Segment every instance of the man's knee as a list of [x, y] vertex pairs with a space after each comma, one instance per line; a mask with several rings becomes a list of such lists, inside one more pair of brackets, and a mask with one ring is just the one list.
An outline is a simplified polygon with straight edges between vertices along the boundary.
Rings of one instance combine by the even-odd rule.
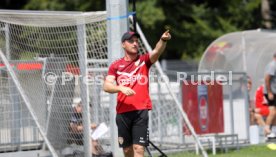
[[263, 116], [257, 113], [255, 113], [254, 116], [256, 119], [261, 119], [262, 117]]
[[272, 109], [273, 112], [276, 113], [276, 106], [273, 106]]
[[144, 154], [144, 146], [135, 144], [134, 143], [133, 148], [135, 153], [140, 154]]
[[123, 150], [124, 154], [132, 154], [133, 152], [133, 147], [131, 146], [127, 147], [124, 147]]

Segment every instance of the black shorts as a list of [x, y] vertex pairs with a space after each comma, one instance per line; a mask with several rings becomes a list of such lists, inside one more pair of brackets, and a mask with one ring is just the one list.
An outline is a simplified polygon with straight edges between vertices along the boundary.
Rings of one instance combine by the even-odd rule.
[[273, 94], [274, 96], [273, 100], [269, 100], [268, 98], [268, 94], [264, 94], [266, 99], [268, 103], [268, 106], [275, 106], [276, 108], [276, 94]]
[[117, 114], [116, 119], [116, 123], [118, 127], [118, 138], [119, 146], [124, 148], [127, 147], [131, 146], [133, 144], [138, 144], [144, 146], [148, 146], [149, 141], [148, 121], [149, 121], [148, 110], [139, 110], [137, 111], [133, 111], [120, 114]]

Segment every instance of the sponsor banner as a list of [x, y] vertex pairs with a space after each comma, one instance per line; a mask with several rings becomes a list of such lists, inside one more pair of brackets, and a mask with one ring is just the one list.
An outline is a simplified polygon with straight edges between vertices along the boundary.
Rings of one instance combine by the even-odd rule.
[[[206, 85], [201, 82], [200, 84], [190, 84], [192, 83], [186, 84], [182, 83], [182, 100], [183, 108], [187, 115], [197, 134], [201, 134], [218, 133], [224, 132], [224, 128], [223, 105], [223, 94], [222, 85], [216, 83], [213, 85]], [[185, 123], [183, 129], [185, 135], [191, 135]]]

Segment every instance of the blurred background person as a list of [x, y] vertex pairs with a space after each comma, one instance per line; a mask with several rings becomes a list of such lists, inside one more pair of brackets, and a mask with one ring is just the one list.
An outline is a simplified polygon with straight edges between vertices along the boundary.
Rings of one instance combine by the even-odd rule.
[[265, 83], [264, 90], [265, 96], [268, 102], [269, 109], [269, 113], [267, 117], [265, 122], [266, 124], [264, 129], [266, 137], [269, 138], [274, 138], [276, 137], [274, 133], [272, 131], [271, 133], [271, 128], [270, 128], [272, 123], [275, 118], [276, 110], [276, 51], [273, 55], [273, 59], [270, 63], [269, 62], [265, 68], [264, 79]]
[[265, 126], [265, 120], [269, 113], [269, 110], [267, 102], [265, 97], [263, 93], [263, 91], [264, 85], [260, 85], [257, 89], [255, 93], [255, 108], [251, 108], [251, 124], [255, 124], [256, 123], [260, 126]]
[[[76, 103], [76, 104], [73, 105], [73, 113], [70, 122], [71, 141], [71, 143], [74, 143], [78, 145], [83, 145], [83, 130], [82, 115], [83, 107], [79, 98]], [[92, 147], [91, 150], [92, 150], [92, 154], [97, 155], [98, 155], [103, 152], [101, 147], [98, 141], [91, 138]], [[94, 130], [97, 128], [97, 124], [95, 123], [91, 123], [91, 129]]]

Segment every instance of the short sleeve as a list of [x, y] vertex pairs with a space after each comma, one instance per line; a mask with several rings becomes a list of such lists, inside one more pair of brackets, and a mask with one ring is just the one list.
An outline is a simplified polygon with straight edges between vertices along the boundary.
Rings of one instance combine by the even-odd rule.
[[107, 74], [110, 75], [116, 76], [116, 71], [114, 63], [113, 62], [110, 66]]
[[268, 64], [268, 65], [265, 69], [265, 73], [269, 75], [274, 76], [275, 74], [275, 69], [276, 71], [275, 64], [273, 61], [272, 63]]

